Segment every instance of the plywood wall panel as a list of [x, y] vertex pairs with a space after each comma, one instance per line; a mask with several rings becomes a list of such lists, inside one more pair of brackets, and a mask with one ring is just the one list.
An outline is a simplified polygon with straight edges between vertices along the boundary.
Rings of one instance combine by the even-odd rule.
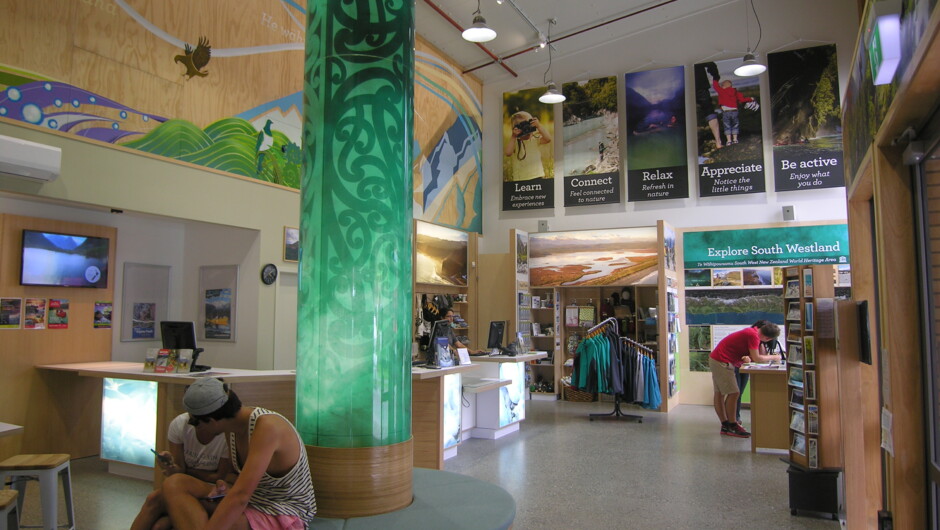
[[[68, 452], [74, 457], [97, 454], [100, 427], [101, 383], [97, 381], [48, 373], [34, 368], [42, 364], [110, 360], [112, 329], [94, 329], [93, 324], [94, 303], [100, 301], [113, 301], [117, 231], [109, 227], [19, 216], [0, 215], [0, 297], [69, 299], [70, 306], [68, 329], [0, 329], [0, 402], [15, 405], [0, 408], [0, 421], [24, 426], [24, 432], [0, 443], [0, 459], [22, 452]], [[104, 289], [63, 288], [19, 286], [19, 279], [22, 232], [24, 228], [107, 237], [111, 242], [109, 285]]]
[[[66, 80], [71, 70], [70, 59], [71, 35], [69, 30], [72, 10], [82, 1], [56, 0], [37, 1], [33, 0], [4, 0], [0, 20], [0, 33], [3, 44], [0, 48], [0, 64], [5, 64], [39, 73], [52, 79]], [[58, 28], [52, 32], [48, 28]]]
[[[181, 86], [136, 69], [129, 68], [105, 57], [81, 49], [75, 48], [73, 54], [74, 74], [70, 83], [97, 94], [108, 94], [108, 97], [138, 111], [173, 117], [181, 106], [180, 102], [182, 95]], [[137, 119], [134, 114], [129, 114], [129, 119]], [[152, 127], [160, 124], [150, 121]], [[101, 126], [101, 122], [94, 125]]]

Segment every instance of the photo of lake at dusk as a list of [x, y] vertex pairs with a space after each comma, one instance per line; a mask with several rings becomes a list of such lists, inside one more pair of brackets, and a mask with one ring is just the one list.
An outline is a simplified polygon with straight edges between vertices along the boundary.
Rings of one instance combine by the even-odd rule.
[[530, 282], [533, 287], [577, 286], [621, 286], [642, 283], [656, 274], [658, 261], [658, 242], [656, 226], [624, 229], [576, 231], [549, 233], [533, 233], [529, 235], [529, 258]]

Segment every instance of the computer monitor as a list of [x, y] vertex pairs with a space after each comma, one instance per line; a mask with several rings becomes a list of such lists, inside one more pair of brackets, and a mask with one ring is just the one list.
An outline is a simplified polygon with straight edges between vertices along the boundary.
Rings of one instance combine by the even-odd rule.
[[487, 346], [493, 353], [501, 352], [504, 351], [502, 344], [503, 344], [506, 322], [504, 321], [491, 321], [490, 323]]
[[191, 349], [193, 352], [190, 368], [190, 372], [207, 371], [211, 367], [197, 364], [197, 360], [199, 356], [204, 350], [196, 346], [195, 329], [195, 324], [191, 321], [161, 321], [160, 324], [162, 343], [162, 347], [166, 349]]

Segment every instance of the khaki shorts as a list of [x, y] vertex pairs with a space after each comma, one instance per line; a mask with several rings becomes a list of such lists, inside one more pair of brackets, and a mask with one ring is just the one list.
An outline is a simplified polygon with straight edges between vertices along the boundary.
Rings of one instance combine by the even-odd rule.
[[735, 394], [740, 392], [737, 382], [733, 365], [729, 363], [723, 363], [718, 361], [713, 358], [709, 357], [709, 365], [712, 375], [713, 384], [715, 391], [725, 396], [731, 394]]

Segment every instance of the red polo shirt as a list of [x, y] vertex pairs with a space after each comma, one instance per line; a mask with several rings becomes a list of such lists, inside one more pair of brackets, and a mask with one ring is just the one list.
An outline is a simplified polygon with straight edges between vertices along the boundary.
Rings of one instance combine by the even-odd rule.
[[759, 330], [753, 327], [749, 327], [730, 334], [720, 341], [716, 348], [711, 352], [710, 357], [720, 362], [729, 363], [737, 367], [742, 365], [742, 357], [749, 355], [751, 349], [758, 350], [760, 343]]

